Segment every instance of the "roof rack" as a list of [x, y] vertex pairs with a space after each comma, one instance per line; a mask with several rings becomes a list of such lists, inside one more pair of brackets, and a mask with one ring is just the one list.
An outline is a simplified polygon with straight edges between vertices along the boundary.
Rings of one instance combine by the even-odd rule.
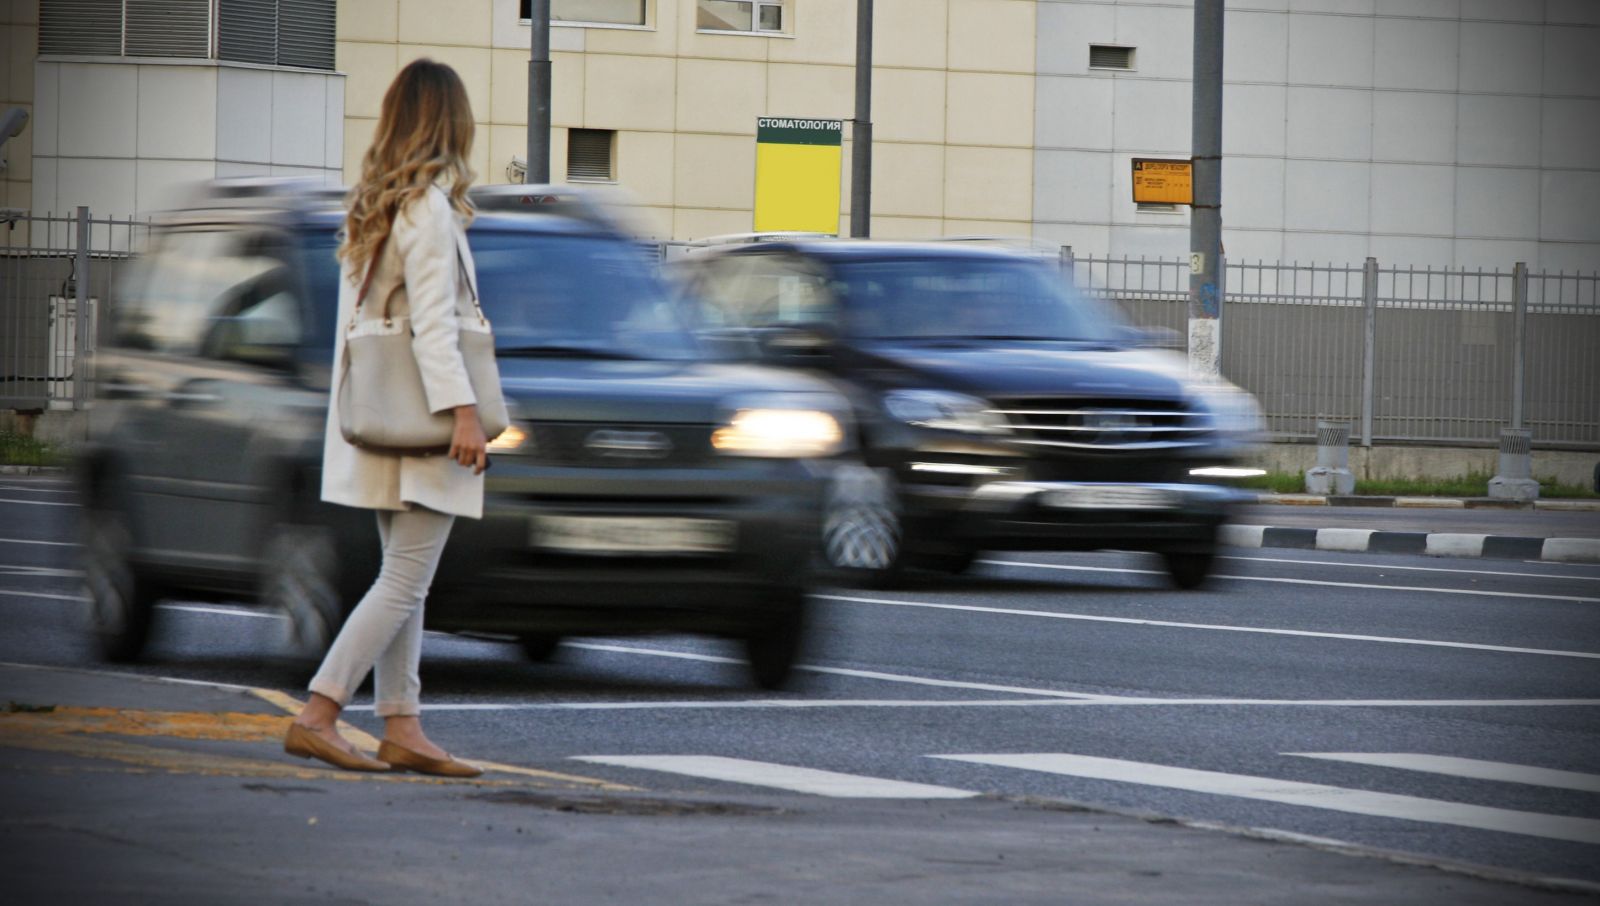
[[619, 233], [634, 235], [642, 233], [639, 225], [627, 206], [599, 191], [571, 186], [547, 184], [505, 184], [474, 187], [468, 194], [478, 211], [485, 213], [551, 215], [566, 217]]
[[686, 245], [701, 247], [769, 242], [838, 239], [836, 234], [818, 232], [796, 231], [763, 231], [757, 232], [719, 235], [691, 241]]

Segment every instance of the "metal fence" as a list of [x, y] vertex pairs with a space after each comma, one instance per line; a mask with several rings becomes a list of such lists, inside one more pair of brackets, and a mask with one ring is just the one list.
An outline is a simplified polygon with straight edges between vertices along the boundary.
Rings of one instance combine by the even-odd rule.
[[[1224, 284], [1222, 371], [1260, 399], [1273, 434], [1283, 438], [1313, 438], [1318, 417], [1349, 421], [1361, 443], [1386, 442], [1495, 444], [1503, 427], [1531, 428], [1536, 444], [1546, 447], [1600, 448], [1600, 274], [1531, 273], [1520, 262], [1508, 270], [1385, 267], [1370, 258], [1362, 265], [1227, 262]], [[1174, 331], [1175, 346], [1182, 347], [1188, 315], [1188, 261], [1176, 259], [1076, 257], [1069, 248], [1062, 250], [1062, 266], [1085, 295], [1115, 303], [1138, 325]]]
[[8, 213], [0, 217], [0, 410], [85, 409], [92, 387], [90, 374], [100, 318], [110, 299], [119, 274], [142, 244], [149, 228], [146, 222], [124, 219], [95, 219], [81, 206], [74, 214], [61, 216]]

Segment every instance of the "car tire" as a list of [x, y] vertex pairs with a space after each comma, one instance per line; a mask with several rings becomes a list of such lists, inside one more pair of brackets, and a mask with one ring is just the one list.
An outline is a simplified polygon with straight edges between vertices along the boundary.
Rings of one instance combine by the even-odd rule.
[[139, 575], [131, 561], [133, 538], [128, 516], [118, 509], [92, 505], [86, 514], [84, 538], [85, 583], [90, 601], [89, 622], [96, 649], [103, 660], [119, 662], [134, 661], [140, 656], [149, 638], [157, 596], [150, 582]]
[[266, 608], [284, 615], [284, 647], [297, 659], [316, 660], [325, 654], [342, 626], [347, 610], [341, 583], [341, 559], [339, 546], [331, 528], [315, 524], [293, 522], [277, 524], [270, 532], [265, 546], [258, 601]]
[[822, 533], [822, 551], [827, 566], [849, 584], [883, 587], [894, 585], [902, 578], [906, 563], [901, 508], [893, 475], [889, 469], [850, 463], [834, 471], [826, 495]]
[[784, 590], [777, 593], [787, 598], [782, 607], [769, 612], [768, 619], [750, 631], [743, 640], [745, 653], [751, 678], [758, 687], [768, 690], [783, 689], [791, 678], [804, 646], [807, 618], [807, 599], [803, 592]]
[[563, 640], [561, 635], [554, 633], [528, 633], [520, 635], [518, 640], [527, 658], [534, 663], [546, 663], [554, 658]]
[[1170, 580], [1180, 589], [1189, 590], [1197, 589], [1204, 585], [1212, 570], [1216, 554], [1214, 547], [1203, 550], [1190, 550], [1164, 551], [1162, 555]]

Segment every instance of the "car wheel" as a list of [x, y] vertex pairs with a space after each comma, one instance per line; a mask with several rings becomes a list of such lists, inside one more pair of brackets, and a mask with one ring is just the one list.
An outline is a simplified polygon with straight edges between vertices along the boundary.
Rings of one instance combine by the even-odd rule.
[[823, 529], [823, 552], [828, 565], [852, 580], [868, 584], [888, 584], [898, 578], [904, 567], [903, 535], [899, 504], [892, 474], [888, 469], [876, 469], [853, 463], [835, 471], [827, 493]]
[[520, 635], [519, 641], [526, 655], [531, 662], [542, 663], [550, 661], [555, 655], [562, 641], [562, 636], [554, 633], [531, 633]]
[[804, 647], [807, 601], [804, 592], [783, 591], [779, 593], [791, 599], [781, 608], [771, 612], [766, 621], [754, 628], [743, 640], [751, 677], [755, 684], [762, 689], [775, 690], [783, 688], [792, 676], [794, 668]]
[[1162, 554], [1170, 579], [1178, 588], [1190, 590], [1202, 587], [1212, 570], [1215, 558], [1215, 549], [1207, 549], [1202, 551], [1189, 550], [1177, 551], [1167, 551]]
[[265, 546], [259, 600], [262, 605], [284, 615], [284, 645], [295, 658], [318, 659], [325, 653], [342, 625], [346, 610], [341, 596], [339, 550], [331, 529], [319, 525], [286, 523], [274, 527]]
[[150, 632], [156, 596], [148, 581], [141, 578], [131, 564], [132, 534], [126, 515], [115, 509], [91, 508], [86, 515], [84, 542], [85, 581], [90, 601], [89, 623], [100, 657], [112, 661], [131, 661], [137, 659], [146, 645]]

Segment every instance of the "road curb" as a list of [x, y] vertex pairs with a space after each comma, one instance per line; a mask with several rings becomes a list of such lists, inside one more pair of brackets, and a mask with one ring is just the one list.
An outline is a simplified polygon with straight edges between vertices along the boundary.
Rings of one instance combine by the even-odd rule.
[[1226, 546], [1252, 548], [1280, 548], [1351, 553], [1377, 553], [1526, 560], [1569, 563], [1600, 563], [1600, 538], [1550, 538], [1469, 533], [1385, 531], [1349, 528], [1309, 528], [1256, 525], [1227, 525], [1221, 530], [1220, 541]]
[[1254, 503], [1268, 505], [1398, 508], [1463, 509], [1504, 509], [1579, 512], [1600, 512], [1600, 499], [1574, 498], [1543, 499], [1534, 501], [1518, 501], [1487, 498], [1418, 497], [1396, 496], [1284, 494], [1262, 493], [1255, 495]]
[[12, 475], [63, 474], [68, 470], [64, 467], [56, 466], [10, 465], [0, 464], [0, 475]]

